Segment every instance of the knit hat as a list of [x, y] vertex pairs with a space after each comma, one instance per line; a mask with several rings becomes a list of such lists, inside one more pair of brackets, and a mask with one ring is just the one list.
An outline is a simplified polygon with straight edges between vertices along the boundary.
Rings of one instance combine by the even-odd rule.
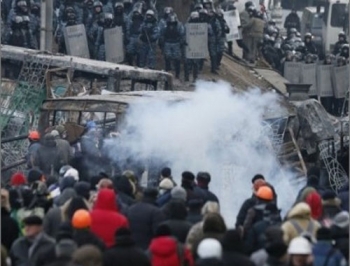
[[43, 220], [39, 216], [33, 215], [31, 216], [29, 216], [23, 219], [23, 224], [26, 225], [41, 225], [43, 224]]
[[27, 179], [29, 184], [33, 183], [37, 181], [40, 181], [43, 175], [39, 170], [33, 169], [28, 172], [28, 175]]
[[17, 172], [11, 176], [10, 183], [11, 186], [19, 186], [27, 183], [27, 180], [23, 173], [19, 172]]
[[316, 233], [316, 237], [318, 241], [321, 240], [332, 240], [332, 234], [330, 229], [325, 227], [322, 227], [318, 229]]
[[253, 185], [255, 182], [255, 181], [260, 180], [265, 180], [264, 176], [260, 174], [256, 174], [252, 179], [251, 181]]
[[161, 172], [161, 176], [165, 178], [167, 177], [171, 177], [171, 169], [168, 167], [166, 167], [162, 169]]
[[64, 177], [72, 176], [76, 181], [79, 181], [79, 173], [75, 168], [71, 168], [69, 169], [68, 169], [64, 175]]
[[185, 201], [187, 200], [187, 194], [185, 189], [181, 187], [178, 186], [174, 187], [171, 191], [171, 197], [174, 199], [179, 199]]
[[74, 188], [75, 192], [76, 190], [77, 195], [82, 197], [88, 200], [90, 197], [90, 183], [83, 181], [82, 181], [75, 183]]
[[349, 213], [346, 211], [342, 211], [335, 216], [333, 220], [333, 224], [337, 226], [337, 227], [344, 228], [348, 228], [349, 226]]
[[200, 259], [214, 258], [221, 259], [222, 257], [222, 247], [219, 241], [213, 238], [208, 238], [201, 241], [197, 249], [197, 253]]
[[173, 182], [168, 178], [164, 178], [160, 183], [159, 185], [159, 189], [171, 190], [174, 186]]
[[171, 236], [171, 231], [170, 227], [166, 224], [160, 224], [157, 228], [155, 233], [155, 237], [167, 236]]

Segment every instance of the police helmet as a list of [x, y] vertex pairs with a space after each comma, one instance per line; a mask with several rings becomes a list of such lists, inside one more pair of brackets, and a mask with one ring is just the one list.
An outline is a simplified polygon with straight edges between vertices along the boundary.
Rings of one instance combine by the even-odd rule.
[[27, 7], [27, 2], [25, 1], [19, 1], [17, 4], [18, 7]]
[[207, 4], [211, 4], [214, 2], [211, 0], [204, 0], [202, 1], [203, 5]]
[[148, 11], [147, 9], [146, 16], [150, 16], [155, 17], [155, 12], [153, 10], [149, 9]]
[[301, 37], [301, 33], [297, 31], [295, 35], [297, 37]]
[[312, 34], [310, 32], [306, 32], [308, 33], [305, 33], [304, 38], [310, 38], [311, 39], [312, 38]]
[[339, 56], [337, 59], [337, 65], [340, 66], [347, 64], [346, 63], [346, 58], [342, 56]]
[[203, 5], [199, 3], [195, 5], [194, 8], [194, 9], [198, 11], [202, 9], [203, 9]]
[[314, 58], [312, 54], [311, 55], [310, 53], [306, 55], [304, 60], [305, 60], [306, 63], [313, 63], [314, 62]]
[[66, 14], [71, 13], [75, 13], [75, 11], [73, 7], [69, 6], [68, 5], [65, 9], [65, 12]]
[[338, 35], [338, 37], [342, 37], [345, 38], [346, 37], [344, 32], [342, 31], [340, 31]]
[[224, 11], [220, 8], [219, 7], [216, 11], [216, 13], [218, 16], [223, 17], [224, 15]]
[[172, 7], [165, 7], [164, 10], [164, 14], [170, 14], [174, 12], [174, 11]]
[[122, 8], [124, 8], [124, 4], [122, 2], [119, 2], [115, 3], [114, 7], [115, 9], [120, 8], [124, 9]]
[[94, 9], [96, 7], [103, 7], [103, 6], [102, 2], [98, 1], [95, 1], [93, 5]]
[[226, 9], [227, 11], [236, 10], [236, 8], [234, 4], [233, 3], [229, 3]]
[[114, 17], [112, 13], [105, 13], [104, 15], [104, 19], [107, 20], [113, 20]]
[[23, 22], [30, 22], [30, 20], [29, 16], [22, 16]]
[[283, 45], [283, 50], [288, 51], [292, 51], [293, 49], [291, 45], [290, 44], [287, 44]]
[[133, 0], [123, 0], [123, 4], [126, 5], [124, 4], [131, 5], [133, 4]]
[[203, 14], [208, 15], [208, 11], [207, 10], [203, 8], [204, 9], [199, 10], [199, 14]]
[[200, 12], [195, 11], [191, 12], [190, 17], [192, 19], [198, 19], [199, 17], [199, 13]]
[[14, 23], [18, 23], [16, 24], [21, 23], [23, 22], [23, 18], [20, 16], [14, 16], [16, 17], [12, 17], [14, 18], [12, 19]]
[[295, 34], [297, 33], [297, 32], [296, 28], [292, 28], [289, 30], [289, 34], [293, 34], [291, 33]]
[[74, 13], [68, 13], [67, 15], [67, 19], [71, 21], [76, 19], [76, 14]]
[[268, 34], [264, 34], [264, 38], [263, 36], [264, 41], [270, 41], [271, 39], [269, 35]]

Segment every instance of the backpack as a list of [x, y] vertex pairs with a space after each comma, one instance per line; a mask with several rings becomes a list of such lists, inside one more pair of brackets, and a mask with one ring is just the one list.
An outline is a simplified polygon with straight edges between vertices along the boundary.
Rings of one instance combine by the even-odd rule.
[[312, 241], [314, 238], [314, 233], [313, 235], [314, 229], [314, 223], [311, 221], [309, 221], [308, 225], [305, 231], [303, 228], [302, 229], [298, 222], [294, 220], [290, 220], [290, 222], [293, 226], [297, 232], [299, 236], [303, 236], [311, 239]]

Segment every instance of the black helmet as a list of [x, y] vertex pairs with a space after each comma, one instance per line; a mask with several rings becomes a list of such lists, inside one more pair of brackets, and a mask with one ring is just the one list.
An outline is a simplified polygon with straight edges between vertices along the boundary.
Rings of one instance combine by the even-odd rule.
[[346, 36], [344, 32], [342, 31], [340, 31], [338, 35], [338, 37], [342, 37], [345, 38]]
[[253, 2], [251, 1], [247, 1], [245, 4], [245, 9], [247, 10], [250, 6], [254, 6]]
[[167, 19], [167, 23], [177, 23], [177, 18], [176, 14], [172, 14], [174, 15], [170, 15]]

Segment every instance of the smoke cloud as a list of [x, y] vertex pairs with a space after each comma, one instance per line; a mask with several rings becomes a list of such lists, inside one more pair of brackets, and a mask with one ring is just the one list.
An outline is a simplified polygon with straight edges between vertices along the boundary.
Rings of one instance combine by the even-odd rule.
[[172, 170], [174, 178], [179, 184], [182, 171], [189, 170], [196, 174], [199, 170], [211, 173], [212, 180], [209, 187], [219, 198], [223, 215], [229, 227], [234, 226], [236, 216], [239, 209], [244, 200], [251, 196], [251, 179], [256, 173], [261, 173], [275, 186], [278, 197], [278, 205], [285, 212], [290, 208], [295, 198], [297, 189], [290, 184], [291, 174], [283, 171], [278, 162], [268, 137], [271, 132], [264, 122], [264, 115], [273, 113], [277, 117], [283, 117], [287, 112], [280, 106], [277, 93], [263, 93], [258, 89], [253, 89], [240, 93], [233, 93], [230, 84], [223, 82], [214, 83], [201, 81], [196, 83], [196, 89], [191, 100], [168, 104], [163, 101], [157, 100], [145, 103], [136, 103], [129, 108], [121, 134], [121, 141], [116, 145], [113, 140], [109, 140], [108, 146], [109, 156], [118, 161], [128, 158], [138, 158], [142, 161], [151, 158], [165, 162]]

